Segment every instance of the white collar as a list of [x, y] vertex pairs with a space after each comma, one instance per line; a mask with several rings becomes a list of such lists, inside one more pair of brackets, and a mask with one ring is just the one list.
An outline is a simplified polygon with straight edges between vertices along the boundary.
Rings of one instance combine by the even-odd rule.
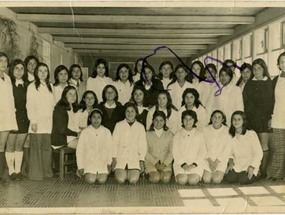
[[18, 85], [22, 84], [23, 86], [24, 82], [21, 78], [20, 80], [18, 79], [15, 80], [15, 84], [18, 88]]
[[155, 128], [154, 129], [154, 130], [157, 136], [160, 138], [164, 130], [163, 129], [163, 128], [159, 130]]
[[[267, 76], [264, 76], [262, 80], [261, 78], [261, 81], [265, 81], [269, 79], [268, 78]], [[254, 76], [252, 80], [257, 81], [258, 81]]]
[[80, 85], [80, 80], [78, 80], [78, 81], [72, 78], [70, 80], [73, 84], [77, 85], [78, 82]]
[[116, 102], [115, 102], [111, 105], [109, 105], [106, 101], [104, 105], [107, 109], [108, 108], [111, 109], [116, 108]]

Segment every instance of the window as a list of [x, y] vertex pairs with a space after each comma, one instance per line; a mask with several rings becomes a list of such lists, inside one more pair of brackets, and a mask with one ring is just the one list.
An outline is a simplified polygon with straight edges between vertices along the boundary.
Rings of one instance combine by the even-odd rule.
[[254, 40], [256, 41], [255, 46], [256, 44], [256, 53], [258, 54], [262, 54], [266, 52], [267, 52], [268, 48], [268, 44], [269, 34], [268, 28], [264, 29], [260, 29], [255, 32], [255, 36]]
[[233, 43], [233, 51], [232, 49], [233, 60], [237, 61], [242, 59], [242, 40], [241, 38], [236, 40]]
[[252, 38], [253, 38], [252, 34], [253, 33], [249, 34], [243, 37], [242, 40], [242, 54], [243, 58], [248, 58], [252, 56]]

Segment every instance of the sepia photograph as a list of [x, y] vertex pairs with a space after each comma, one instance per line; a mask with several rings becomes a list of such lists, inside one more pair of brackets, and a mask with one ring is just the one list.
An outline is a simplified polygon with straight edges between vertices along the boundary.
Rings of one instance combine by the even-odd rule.
[[0, 214], [180, 214], [285, 213], [285, 1], [210, 1], [148, 0], [106, 1], [29, 1], [7, 1], [0, 3]]

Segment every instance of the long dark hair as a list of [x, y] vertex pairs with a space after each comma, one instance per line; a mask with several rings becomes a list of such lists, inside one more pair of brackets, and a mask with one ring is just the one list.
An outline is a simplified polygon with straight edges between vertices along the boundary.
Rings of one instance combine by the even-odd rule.
[[280, 66], [279, 63], [280, 65], [280, 60], [282, 56], [285, 56], [285, 51], [281, 53], [278, 57], [277, 61], [277, 65], [279, 69], [280, 70], [281, 70]]
[[82, 69], [81, 69], [80, 65], [76, 64], [72, 64], [74, 65], [71, 65], [68, 71], [69, 79], [68, 77], [69, 81], [72, 77], [72, 72], [74, 68], [79, 68], [81, 73], [79, 80], [82, 81], [83, 81], [82, 77], [83, 77]]
[[163, 66], [168, 65], [170, 65], [172, 72], [170, 73], [170, 77], [168, 78], [172, 79], [174, 75], [174, 69], [173, 64], [169, 61], [164, 61], [160, 64], [159, 68], [159, 72], [158, 77], [161, 81], [163, 79], [163, 75], [161, 71], [163, 67]]
[[56, 106], [60, 106], [67, 110], [67, 111], [71, 110], [70, 104], [69, 103], [66, 97], [67, 93], [71, 90], [75, 90], [76, 94], [76, 101], [72, 104], [73, 112], [76, 113], [79, 109], [78, 100], [78, 96], [77, 91], [75, 87], [71, 85], [69, 85], [65, 87], [63, 91], [60, 99], [56, 105]]
[[185, 100], [186, 95], [189, 93], [193, 95], [195, 99], [194, 102], [194, 106], [197, 108], [199, 108], [200, 105], [204, 107], [200, 101], [199, 98], [199, 94], [197, 90], [193, 88], [189, 88], [185, 89], [185, 90], [182, 95], [182, 106], [186, 105]]
[[[245, 71], [245, 69], [249, 69], [251, 72], [251, 76], [249, 80], [250, 80], [254, 77], [252, 67], [251, 65], [247, 63], [243, 63], [240, 70], [241, 72], [241, 73]], [[236, 84], [236, 86], [239, 86], [241, 84], [242, 80], [243, 80], [242, 75], [241, 75]]]
[[142, 61], [142, 63], [144, 58], [138, 58], [135, 63], [134, 72], [135, 72], [134, 76], [135, 75], [139, 72], [138, 71], [137, 65], [139, 61]]
[[157, 97], [157, 101], [155, 107], [156, 111], [160, 110], [159, 109], [158, 99], [159, 95], [166, 95], [167, 99], [167, 104], [166, 108], [167, 110], [167, 116], [165, 117], [169, 118], [171, 116], [172, 110], [176, 110], [177, 112], [177, 108], [172, 104], [172, 101], [170, 93], [166, 90], [163, 90], [159, 92]]
[[260, 65], [263, 69], [263, 76], [266, 76], [269, 80], [270, 78], [271, 80], [270, 75], [268, 71], [268, 68], [264, 60], [260, 58], [259, 58], [255, 60], [254, 60], [252, 64], [252, 70], [253, 68], [256, 64]]
[[[150, 81], [152, 83], [154, 83], [155, 79], [155, 71], [153, 67], [149, 64], [147, 64], [149, 63], [145, 64], [140, 75], [140, 80], [144, 83], [146, 83]], [[152, 74], [152, 76], [151, 80], [146, 80], [145, 70], [147, 69], [151, 70]]]
[[120, 64], [117, 69], [116, 74], [115, 81], [116, 81], [120, 80], [120, 76], [119, 75], [120, 71], [122, 68], [126, 68], [128, 71], [128, 79], [131, 85], [132, 85], [134, 81], [133, 82], [133, 77], [131, 69], [129, 65], [124, 63], [122, 64]]
[[3, 52], [0, 52], [0, 57], [5, 57], [7, 60], [7, 68], [9, 65], [9, 59], [7, 55]]
[[235, 127], [233, 125], [233, 116], [236, 115], [240, 115], [242, 118], [243, 119], [242, 132], [241, 134], [244, 135], [246, 132], [248, 128], [248, 125], [247, 118], [244, 112], [242, 111], [236, 111], [232, 114], [231, 119], [231, 125], [229, 131], [230, 135], [233, 137], [235, 137]]
[[54, 86], [60, 85], [59, 84], [58, 75], [62, 70], [66, 70], [67, 74], [69, 73], [67, 67], [63, 65], [58, 65], [60, 66], [57, 66], [54, 72], [54, 79], [55, 81]]
[[214, 111], [213, 111], [210, 117], [210, 120], [209, 125], [213, 124], [212, 119], [212, 117], [215, 115], [213, 114], [220, 113], [222, 116], [223, 120], [222, 124], [226, 126], [227, 126], [227, 122], [226, 115], [220, 110], [216, 110]]
[[186, 74], [185, 81], [192, 83], [191, 82], [191, 80], [187, 71], [187, 68], [182, 64], [178, 64], [175, 68], [174, 73], [173, 71], [173, 76], [171, 81], [168, 85], [167, 87], [168, 87], [173, 84], [177, 81], [177, 77], [175, 73], [177, 72], [177, 70], [181, 68], [184, 69], [187, 75]]
[[98, 74], [97, 71], [97, 67], [101, 64], [103, 64], [105, 68], [105, 74], [104, 72], [105, 77], [109, 77], [109, 70], [107, 61], [105, 59], [99, 58], [101, 59], [97, 59], [94, 65], [93, 71], [91, 75], [92, 78], [96, 78]]
[[28, 56], [27, 56], [24, 61], [24, 62], [26, 66], [27, 67], [30, 60], [35, 60], [36, 64], [38, 65], [40, 63], [38, 58], [32, 55]]
[[96, 95], [93, 91], [89, 90], [85, 91], [83, 95], [79, 105], [82, 110], [83, 113], [87, 108], [85, 100], [87, 95], [90, 94], [92, 94], [94, 98], [95, 102], [94, 100], [93, 108], [97, 107], [98, 105], [98, 99]]
[[11, 79], [11, 81], [14, 85], [15, 83], [15, 82], [14, 69], [18, 64], [21, 64], [24, 68], [24, 73], [22, 77], [23, 82], [24, 80], [24, 84], [26, 87], [29, 83], [27, 70], [25, 65], [23, 61], [19, 59], [16, 59], [10, 64], [9, 69], [9, 75]]
[[198, 123], [198, 118], [196, 112], [191, 110], [186, 110], [182, 112], [181, 117], [182, 126], [183, 128], [185, 127], [183, 123], [183, 119], [188, 115], [192, 117], [194, 120], [193, 128], [196, 127], [197, 121]]
[[227, 85], [232, 81], [233, 77], [233, 72], [229, 67], [223, 66], [219, 71], [219, 78], [221, 76], [222, 72], [225, 72], [230, 78], [229, 82], [225, 85]]
[[145, 93], [146, 93], [144, 88], [140, 86], [136, 86], [135, 84], [135, 88], [134, 86], [133, 90], [131, 94], [131, 98], [130, 101], [136, 104], [137, 106], [137, 104], [134, 98], [134, 93], [138, 90], [142, 91], [144, 95], [143, 106], [146, 107], [145, 102]]
[[102, 104], [105, 104], [107, 100], [106, 97], [106, 91], [110, 88], [114, 90], [116, 94], [115, 98], [114, 99], [115, 102], [118, 103], [118, 92], [115, 86], [111, 85], [107, 85], [103, 88], [102, 95], [102, 100], [103, 100]]
[[162, 111], [156, 110], [153, 115], [152, 119], [152, 123], [149, 129], [149, 131], [155, 131], [154, 127], [154, 123], [153, 122], [155, 118], [159, 116], [163, 118], [164, 119], [164, 123], [163, 130], [166, 131], [169, 129], [166, 124], [166, 120], [167, 120], [165, 113]]
[[[206, 79], [205, 76], [205, 72], [203, 63], [200, 61], [194, 61], [191, 65], [190, 69], [191, 69], [192, 72], [193, 70], [193, 68], [195, 64], [198, 64], [200, 68], [200, 72], [199, 74], [195, 74], [198, 76], [199, 82], [204, 81]], [[191, 74], [192, 78], [191, 76], [192, 79], [191, 80], [195, 79], [194, 78], [194, 74], [188, 73]]]
[[47, 65], [47, 64], [40, 62], [42, 63], [37, 64], [37, 68], [36, 66], [34, 73], [35, 81], [34, 81], [36, 89], [38, 90], [38, 89], [41, 84], [40, 80], [38, 76], [39, 68], [42, 66], [47, 68], [47, 70], [48, 74], [46, 79], [45, 82], [48, 89], [51, 93], [53, 92], [49, 81], [50, 77], [50, 73], [49, 68]]

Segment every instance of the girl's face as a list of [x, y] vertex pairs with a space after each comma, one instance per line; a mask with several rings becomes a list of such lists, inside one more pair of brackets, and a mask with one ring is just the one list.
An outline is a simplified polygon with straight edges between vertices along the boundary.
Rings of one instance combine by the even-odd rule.
[[195, 100], [195, 96], [191, 93], [187, 93], [184, 99], [185, 104], [186, 106], [190, 106], [194, 105]]
[[229, 83], [231, 78], [230, 77], [225, 71], [222, 71], [219, 78], [220, 78], [220, 82], [221, 82], [223, 86], [224, 84], [224, 86]]
[[134, 93], [134, 99], [136, 103], [142, 103], [144, 99], [144, 92], [141, 90], [136, 90]]
[[94, 98], [93, 94], [89, 93], [85, 96], [84, 100], [86, 104], [87, 107], [93, 107], [93, 106], [95, 102], [95, 96]]
[[223, 115], [221, 113], [217, 112], [212, 116], [212, 117], [211, 119], [213, 127], [216, 129], [220, 128], [222, 126], [223, 120], [224, 122]]
[[37, 65], [37, 61], [36, 63], [35, 59], [30, 59], [27, 65], [27, 68], [28, 72], [33, 74], [35, 69]]
[[163, 78], [169, 78], [172, 71], [171, 66], [168, 64], [164, 65], [161, 69], [161, 72], [163, 76]]
[[165, 124], [165, 122], [164, 118], [160, 116], [156, 116], [153, 121], [153, 124], [155, 129], [159, 130], [163, 128]]
[[246, 83], [250, 78], [252, 73], [250, 69], [249, 68], [245, 68], [245, 69], [241, 74], [242, 78]]
[[45, 66], [40, 66], [38, 69], [38, 76], [40, 81], [46, 81], [48, 74], [48, 68]]
[[66, 98], [69, 104], [74, 104], [72, 103], [76, 102], [77, 97], [77, 93], [75, 89], [71, 89], [67, 92], [66, 97]]
[[111, 88], [108, 88], [106, 91], [105, 96], [107, 101], [114, 101], [116, 96], [116, 92]]
[[141, 60], [137, 62], [137, 70], [140, 74], [142, 70], [142, 67], [143, 61]]
[[261, 80], [264, 76], [264, 70], [262, 66], [258, 64], [255, 64], [253, 67], [253, 72], [254, 76], [257, 80]]
[[3, 57], [0, 57], [0, 71], [2, 72], [6, 72], [8, 66], [8, 62], [6, 57], [5, 56], [1, 56]]
[[195, 74], [199, 76], [200, 75], [201, 67], [200, 68], [199, 64], [195, 63], [197, 64], [195, 64], [192, 66], [192, 70]]
[[145, 75], [147, 80], [150, 81], [151, 81], [151, 80], [153, 76], [152, 70], [148, 68], [145, 68]]
[[167, 95], [163, 94], [159, 94], [158, 97], [158, 103], [159, 107], [165, 108], [166, 107], [168, 102]]
[[81, 76], [81, 72], [80, 68], [76, 67], [74, 68], [73, 69], [71, 74], [73, 79], [78, 80], [79, 80]]
[[190, 115], [186, 115], [183, 119], [183, 124], [185, 129], [187, 130], [191, 130], [193, 128], [194, 124], [194, 120]]
[[207, 68], [205, 74], [206, 79], [209, 80], [213, 80], [212, 76], [210, 75], [210, 71], [211, 73], [212, 74], [214, 78], [216, 78], [217, 72], [217, 71], [212, 68]]
[[281, 56], [279, 62], [279, 67], [282, 72], [285, 72], [285, 56]]
[[119, 77], [122, 82], [124, 82], [128, 80], [129, 72], [129, 71], [126, 67], [122, 67], [119, 72]]
[[179, 68], [175, 73], [176, 76], [178, 80], [185, 80], [186, 75], [187, 77], [187, 72], [183, 69], [185, 68]]
[[104, 64], [100, 64], [96, 67], [97, 75], [102, 78], [105, 76], [106, 69]]
[[102, 118], [100, 114], [98, 113], [94, 113], [91, 117], [91, 123], [94, 128], [99, 128], [101, 124], [102, 120]]
[[135, 121], [136, 115], [136, 110], [132, 107], [128, 107], [125, 112], [126, 119], [128, 122], [132, 122]]
[[62, 70], [59, 72], [57, 76], [59, 83], [63, 83], [61, 84], [67, 83], [68, 77], [68, 73], [65, 69], [63, 70]]
[[22, 78], [24, 74], [24, 66], [21, 64], [17, 64], [14, 68], [13, 73], [13, 77], [14, 75], [15, 79], [22, 79]]
[[243, 124], [243, 119], [241, 115], [237, 114], [236, 113], [233, 117], [232, 121], [232, 125], [233, 125], [235, 129], [239, 129], [242, 128]]

